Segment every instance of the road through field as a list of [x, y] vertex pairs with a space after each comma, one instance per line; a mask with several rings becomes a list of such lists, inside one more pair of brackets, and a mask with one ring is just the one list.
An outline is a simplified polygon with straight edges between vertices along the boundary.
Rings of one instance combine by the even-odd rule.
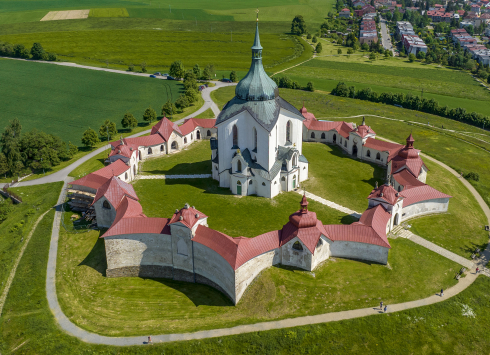
[[393, 52], [393, 47], [391, 42], [391, 38], [388, 32], [388, 31], [385, 18], [381, 18], [380, 20], [381, 36], [382, 44], [383, 48], [390, 50]]

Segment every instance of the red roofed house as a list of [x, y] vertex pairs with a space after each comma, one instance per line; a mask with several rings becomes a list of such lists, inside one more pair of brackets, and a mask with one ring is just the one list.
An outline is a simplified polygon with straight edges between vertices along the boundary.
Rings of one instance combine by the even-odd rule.
[[347, 8], [342, 9], [339, 13], [339, 17], [342, 18], [350, 18], [351, 16], [350, 10]]

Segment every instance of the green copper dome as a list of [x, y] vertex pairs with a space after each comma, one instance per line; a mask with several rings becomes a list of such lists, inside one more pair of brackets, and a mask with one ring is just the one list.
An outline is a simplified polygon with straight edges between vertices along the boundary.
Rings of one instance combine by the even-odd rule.
[[235, 93], [237, 98], [249, 101], [255, 101], [274, 100], [278, 95], [278, 88], [276, 84], [266, 73], [262, 64], [262, 48], [260, 41], [258, 26], [258, 21], [257, 23], [255, 39], [252, 49], [252, 62], [248, 73], [237, 85]]

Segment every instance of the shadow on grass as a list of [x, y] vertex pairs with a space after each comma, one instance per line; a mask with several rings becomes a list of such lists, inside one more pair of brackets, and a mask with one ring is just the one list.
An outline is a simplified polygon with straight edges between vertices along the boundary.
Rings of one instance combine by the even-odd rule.
[[[106, 276], [107, 265], [105, 253], [104, 239], [98, 238], [95, 244], [89, 254], [85, 258], [78, 266], [87, 266], [93, 269], [103, 276]], [[99, 236], [103, 235], [105, 233], [106, 229], [100, 231]]]
[[178, 164], [173, 167], [169, 169], [159, 170], [145, 170], [144, 172], [149, 174], [160, 175], [175, 175], [198, 174], [211, 174], [212, 171], [211, 160], [207, 160], [203, 161], [190, 163], [184, 163]]

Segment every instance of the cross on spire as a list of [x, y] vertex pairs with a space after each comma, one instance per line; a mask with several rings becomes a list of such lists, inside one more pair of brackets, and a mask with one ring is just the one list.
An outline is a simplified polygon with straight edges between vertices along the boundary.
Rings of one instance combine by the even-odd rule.
[[258, 7], [256, 10], [256, 15], [257, 13], [256, 17], [257, 15], [256, 21], [258, 22], [259, 21], [258, 17], [259, 11]]

